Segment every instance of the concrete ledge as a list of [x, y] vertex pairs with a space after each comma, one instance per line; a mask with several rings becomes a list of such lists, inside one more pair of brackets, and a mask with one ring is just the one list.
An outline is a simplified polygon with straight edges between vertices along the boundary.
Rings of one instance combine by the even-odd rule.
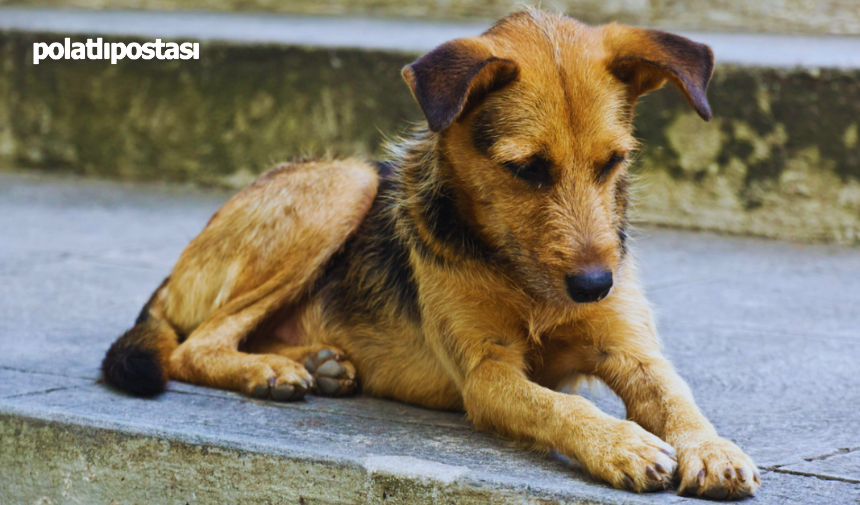
[[[0, 503], [189, 503], [396, 504], [706, 504], [668, 492], [640, 495], [613, 490], [587, 477], [577, 465], [556, 454], [535, 454], [473, 429], [460, 413], [431, 411], [368, 397], [329, 399], [311, 396], [292, 404], [254, 400], [235, 394], [172, 382], [167, 393], [154, 400], [136, 399], [111, 391], [98, 382], [98, 365], [109, 344], [131, 324], [140, 308], [173, 265], [180, 252], [230, 193], [184, 186], [136, 184], [0, 173], [0, 229], [5, 239], [0, 243]], [[639, 260], [649, 298], [657, 306], [664, 349], [719, 432], [745, 449], [763, 470], [764, 488], [751, 504], [816, 503], [848, 504], [860, 501], [860, 472], [855, 461], [860, 449], [860, 376], [856, 373], [858, 354], [860, 251], [832, 246], [796, 246], [777, 242], [651, 229], [637, 233], [632, 247]], [[609, 415], [625, 416], [623, 404], [608, 391], [596, 387], [583, 392]]]
[[[479, 31], [478, 25], [422, 25], [365, 21], [320, 22], [322, 33], [334, 33], [324, 48], [319, 30], [289, 32], [290, 19], [259, 26], [247, 18], [233, 19], [215, 16], [230, 27], [237, 40], [203, 42], [200, 61], [120, 61], [116, 66], [104, 61], [48, 60], [37, 66], [32, 64], [32, 43], [62, 41], [64, 34], [21, 31], [0, 32], [0, 63], [6, 71], [0, 78], [0, 166], [9, 169], [41, 169], [134, 180], [163, 180], [241, 186], [276, 161], [306, 153], [378, 156], [384, 136], [395, 136], [421, 116], [398, 72], [417, 56], [421, 33], [437, 33], [440, 39]], [[744, 63], [719, 65], [709, 94], [716, 119], [708, 124], [698, 121], [674, 89], [661, 90], [643, 100], [638, 109], [637, 130], [644, 143], [639, 170], [642, 182], [634, 217], [643, 222], [806, 241], [860, 244], [860, 69], [858, 41], [794, 38], [794, 46], [810, 46], [798, 58], [811, 66], [795, 67], [787, 57], [764, 66], [767, 54], [776, 52], [780, 38], [693, 34], [694, 38], [715, 43], [718, 61], [722, 58], [720, 47], [740, 62], [743, 54], [760, 54]], [[126, 13], [107, 24], [112, 28], [70, 35], [75, 41], [121, 31], [154, 37], [171, 33], [215, 38], [219, 24], [170, 22], [163, 18]], [[264, 44], [280, 25], [288, 35]], [[821, 68], [814, 63], [839, 64], [846, 68]], [[399, 34], [405, 34], [403, 47], [396, 50]], [[127, 36], [109, 39], [128, 42], [138, 38]], [[758, 43], [769, 50], [746, 50]], [[242, 32], [259, 37], [242, 39]]]
[[0, 414], [0, 463], [3, 467], [4, 489], [0, 494], [3, 503], [110, 503], [120, 498], [123, 503], [208, 503], [393, 504], [452, 503], [465, 504], [506, 503], [517, 504], [527, 500], [539, 500], [543, 503], [572, 503], [581, 501], [531, 489], [495, 485], [465, 477], [470, 469], [404, 456], [372, 456], [358, 460], [297, 453], [276, 454], [266, 451], [235, 447], [227, 440], [203, 440], [138, 434], [128, 429], [110, 429], [79, 419], [41, 419], [12, 414]]

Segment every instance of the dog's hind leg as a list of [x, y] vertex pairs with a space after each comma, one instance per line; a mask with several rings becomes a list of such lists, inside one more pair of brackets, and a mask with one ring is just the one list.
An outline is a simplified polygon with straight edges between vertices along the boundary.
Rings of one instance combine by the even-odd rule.
[[171, 378], [207, 386], [243, 392], [254, 396], [288, 400], [300, 398], [312, 386], [313, 378], [300, 362], [279, 353], [251, 354], [238, 350], [247, 336], [269, 316], [306, 298], [326, 263], [362, 221], [375, 196], [377, 181], [375, 170], [367, 164], [349, 161], [288, 164], [263, 176], [219, 210], [207, 227], [187, 248], [175, 267], [163, 298], [166, 316], [179, 330], [189, 336], [171, 355], [168, 369]]
[[201, 325], [173, 353], [170, 360], [170, 376], [176, 379], [217, 388], [243, 392], [251, 396], [281, 400], [300, 399], [312, 387], [313, 379], [302, 365], [287, 357], [273, 354], [248, 354], [238, 350], [239, 344], [268, 314], [283, 303], [289, 303], [289, 286], [278, 286], [272, 281], [236, 301], [241, 303], [231, 303], [217, 310]]

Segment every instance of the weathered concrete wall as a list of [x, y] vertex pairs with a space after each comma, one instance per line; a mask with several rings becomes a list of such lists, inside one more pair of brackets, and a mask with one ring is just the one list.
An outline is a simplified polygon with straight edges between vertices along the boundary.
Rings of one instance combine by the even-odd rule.
[[637, 218], [654, 223], [801, 240], [860, 244], [860, 71], [787, 71], [719, 66], [708, 94], [716, 119], [706, 124], [692, 114], [678, 94], [662, 91], [646, 98], [639, 107], [637, 127], [644, 144], [639, 170], [643, 174]]
[[[673, 30], [726, 31], [819, 34], [860, 34], [860, 3], [854, 0], [665, 0], [547, 0], [539, 3], [545, 8], [557, 9], [589, 23], [613, 21]], [[297, 0], [0, 0], [0, 4], [34, 7], [66, 7], [104, 9], [129, 9], [247, 11], [258, 11], [310, 15], [345, 15], [448, 19], [469, 18], [495, 18], [503, 16], [524, 2], [517, 0], [468, 0], [449, 2], [430, 2], [418, 0], [328, 0], [319, 1]]]
[[[248, 503], [318, 505], [414, 505], [452, 503], [465, 505], [530, 503], [548, 505], [572, 502], [540, 493], [450, 478], [444, 471], [414, 467], [417, 463], [394, 457], [402, 467], [389, 467], [381, 458], [367, 458], [364, 462], [324, 460], [311, 454], [284, 455], [233, 449], [223, 439], [215, 446], [200, 441], [174, 440], [164, 436], [138, 435], [76, 422], [55, 422], [3, 414], [0, 418], [0, 503], [48, 505], [70, 503], [103, 504], [171, 504]], [[402, 468], [403, 464], [411, 464], [414, 475]]]
[[[200, 61], [120, 61], [116, 66], [104, 61], [47, 60], [36, 66], [32, 64], [32, 41], [62, 40], [58, 35], [0, 33], [0, 167], [45, 169], [135, 180], [189, 181], [241, 186], [275, 162], [304, 153], [378, 154], [383, 135], [396, 135], [421, 116], [398, 72], [416, 55], [377, 52], [212, 44], [202, 46]], [[644, 145], [638, 170], [642, 174], [635, 217], [653, 223], [802, 240], [860, 244], [860, 71], [795, 71], [719, 66], [709, 95], [716, 118], [710, 124], [699, 121], [676, 91], [665, 89], [645, 98], [638, 107], [637, 129]]]
[[274, 162], [306, 152], [320, 154], [327, 150], [337, 154], [374, 154], [384, 132], [397, 132], [407, 119], [418, 119], [418, 112], [398, 73], [413, 57], [399, 54], [256, 46], [252, 47], [203, 46], [199, 60], [157, 61], [125, 60], [113, 65], [103, 60], [51, 60], [37, 66], [32, 64], [32, 41], [63, 41], [60, 35], [4, 35], [0, 35], [0, 55], [3, 72], [0, 82], [0, 161], [9, 166], [60, 169], [82, 174], [146, 180], [159, 179], [182, 181], [220, 182], [226, 177], [260, 172]]

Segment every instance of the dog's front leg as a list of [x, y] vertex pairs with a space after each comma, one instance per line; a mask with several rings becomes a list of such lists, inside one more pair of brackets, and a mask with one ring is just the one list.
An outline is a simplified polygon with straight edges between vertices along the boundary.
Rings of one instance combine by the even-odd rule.
[[617, 488], [641, 491], [662, 489], [668, 485], [676, 467], [676, 457], [671, 447], [633, 422], [618, 420], [602, 412], [587, 400], [579, 396], [558, 393], [529, 381], [518, 366], [489, 355], [472, 368], [464, 377], [463, 394], [466, 411], [477, 427], [534, 446], [556, 450], [579, 461], [595, 477], [606, 481]]
[[736, 499], [752, 495], [760, 485], [758, 470], [752, 460], [733, 443], [718, 436], [715, 429], [699, 410], [687, 385], [661, 353], [648, 303], [635, 286], [631, 289], [623, 289], [602, 303], [589, 325], [583, 325], [589, 337], [591, 359], [594, 364], [594, 372], [620, 396], [626, 405], [628, 417], [646, 429], [662, 438], [676, 449], [679, 459], [679, 494], [694, 494], [716, 499]]

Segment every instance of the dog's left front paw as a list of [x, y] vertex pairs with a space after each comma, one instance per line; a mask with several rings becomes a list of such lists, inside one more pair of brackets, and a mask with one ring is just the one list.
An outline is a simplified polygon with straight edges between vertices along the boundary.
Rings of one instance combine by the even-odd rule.
[[679, 459], [678, 477], [680, 481], [678, 488], [678, 495], [693, 495], [722, 500], [734, 500], [752, 496], [761, 485], [759, 472], [754, 462], [733, 443], [718, 437], [677, 445], [676, 447]]

